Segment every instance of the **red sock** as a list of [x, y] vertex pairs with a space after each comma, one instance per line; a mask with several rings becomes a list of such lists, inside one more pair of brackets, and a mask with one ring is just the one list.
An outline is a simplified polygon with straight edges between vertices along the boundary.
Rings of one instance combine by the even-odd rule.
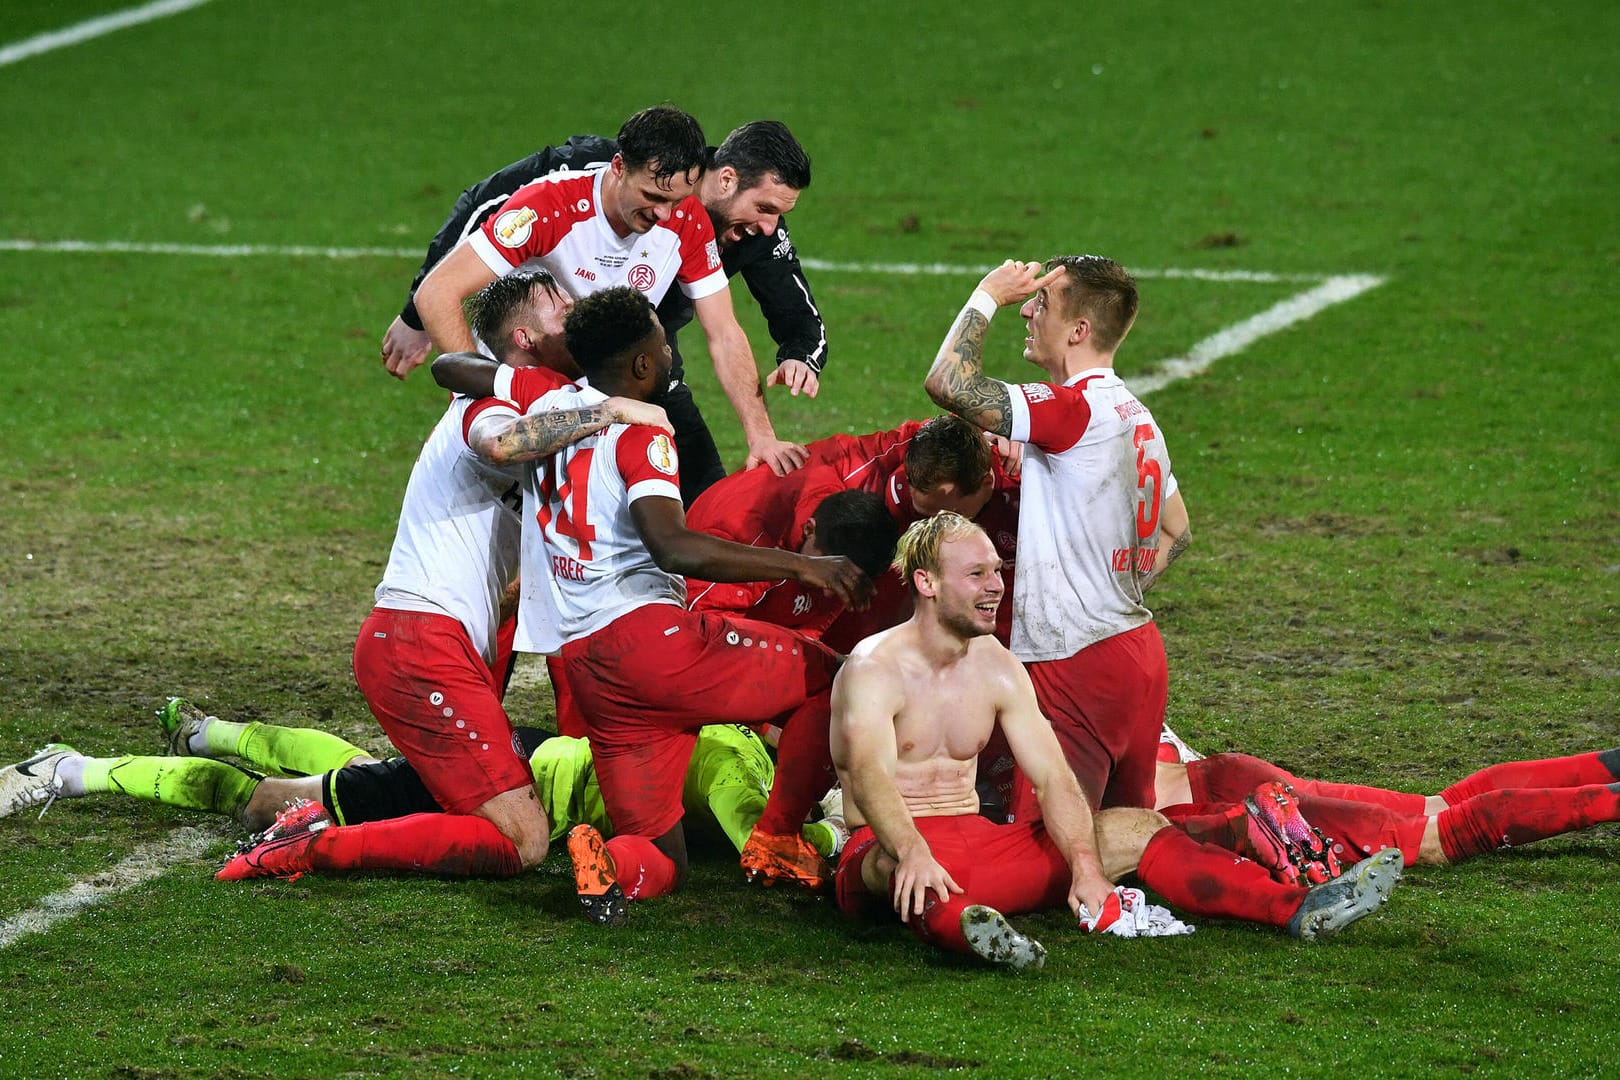
[[1499, 848], [1526, 844], [1546, 837], [1608, 821], [1620, 820], [1620, 783], [1557, 789], [1513, 789], [1485, 792], [1448, 808], [1437, 816], [1440, 840], [1447, 859], [1454, 863]]
[[1307, 895], [1305, 888], [1286, 886], [1274, 881], [1264, 867], [1213, 845], [1198, 843], [1174, 826], [1166, 826], [1150, 838], [1135, 874], [1143, 883], [1174, 906], [1192, 914], [1245, 920], [1284, 927]]
[[809, 699], [785, 720], [778, 748], [778, 767], [765, 809], [756, 826], [761, 832], [781, 835], [798, 833], [810, 811], [837, 779], [831, 763], [829, 740], [830, 717], [830, 690]]
[[1424, 811], [1426, 801], [1423, 795], [1398, 792], [1385, 789], [1298, 777], [1263, 759], [1244, 754], [1226, 753], [1188, 763], [1188, 779], [1195, 802], [1240, 802], [1260, 784], [1272, 780], [1279, 780], [1291, 785], [1300, 793], [1384, 806], [1401, 813], [1419, 814]]
[[1298, 803], [1302, 816], [1325, 835], [1342, 864], [1348, 865], [1386, 847], [1398, 847], [1409, 865], [1417, 863], [1428, 818], [1420, 808], [1415, 812], [1403, 812], [1367, 802], [1325, 797], [1311, 794], [1301, 794]]
[[613, 860], [618, 881], [627, 898], [633, 900], [648, 899], [673, 892], [677, 874], [676, 864], [646, 837], [626, 835], [610, 837], [606, 842], [606, 847]]
[[319, 833], [309, 849], [311, 869], [341, 871], [366, 870], [403, 870], [463, 877], [512, 877], [522, 872], [522, 862], [514, 845], [491, 821], [479, 816], [436, 813], [421, 813], [399, 818], [369, 822], [351, 826], [331, 826]]
[[961, 913], [970, 905], [961, 895], [953, 894], [949, 900], [942, 902], [938, 900], [937, 894], [930, 893], [921, 914], [913, 914], [907, 922], [908, 926], [918, 938], [928, 943], [953, 952], [968, 954], [972, 952], [962, 932], [961, 925]]
[[1489, 791], [1514, 788], [1571, 788], [1599, 784], [1608, 784], [1620, 779], [1620, 749], [1558, 758], [1503, 763], [1485, 768], [1444, 789], [1440, 794], [1450, 806]]

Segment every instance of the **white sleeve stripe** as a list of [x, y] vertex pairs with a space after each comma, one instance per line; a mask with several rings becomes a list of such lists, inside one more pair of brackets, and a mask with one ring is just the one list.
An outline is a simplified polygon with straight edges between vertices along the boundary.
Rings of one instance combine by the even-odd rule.
[[515, 265], [502, 256], [481, 229], [470, 234], [463, 242], [468, 244], [490, 270], [498, 276], [504, 276], [512, 272]]
[[1019, 385], [1003, 383], [1008, 389], [1010, 398], [1011, 428], [1009, 438], [1015, 442], [1029, 442], [1031, 422], [1028, 402]]
[[805, 282], [799, 275], [793, 275], [793, 281], [804, 297], [807, 306], [816, 319], [821, 330], [816, 346], [805, 359], [813, 369], [819, 366], [817, 361], [826, 351], [825, 327], [818, 310], [812, 299]]
[[723, 270], [717, 270], [693, 283], [680, 282], [680, 286], [683, 292], [689, 299], [698, 300], [717, 293], [727, 288], [729, 281]]
[[673, 481], [659, 479], [651, 479], [637, 482], [629, 487], [626, 494], [627, 501], [631, 502], [644, 497], [667, 497], [680, 501], [680, 489]]

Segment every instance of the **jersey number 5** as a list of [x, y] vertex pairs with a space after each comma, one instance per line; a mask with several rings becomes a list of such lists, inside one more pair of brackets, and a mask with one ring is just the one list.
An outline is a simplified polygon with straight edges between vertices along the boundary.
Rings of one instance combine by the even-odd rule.
[[[1145, 540], [1155, 535], [1158, 528], [1162, 490], [1162, 472], [1159, 462], [1147, 456], [1146, 444], [1155, 439], [1156, 433], [1151, 424], [1139, 424], [1134, 428], [1133, 443], [1137, 451], [1138, 488], [1142, 495], [1138, 505], [1137, 526], [1139, 540]], [[1150, 494], [1146, 492], [1150, 480], [1152, 489]]]
[[594, 449], [585, 448], [570, 456], [566, 466], [567, 480], [559, 485], [556, 474], [556, 457], [546, 463], [546, 474], [541, 487], [542, 504], [537, 514], [538, 523], [544, 531], [555, 520], [555, 533], [576, 540], [578, 548], [577, 559], [587, 563], [592, 557], [590, 545], [595, 538], [595, 529], [587, 520], [587, 486]]

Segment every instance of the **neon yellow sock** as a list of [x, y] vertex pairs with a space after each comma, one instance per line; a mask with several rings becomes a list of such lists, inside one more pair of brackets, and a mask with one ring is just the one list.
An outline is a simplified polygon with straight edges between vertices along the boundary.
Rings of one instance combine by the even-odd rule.
[[288, 776], [316, 775], [341, 768], [354, 758], [370, 756], [367, 752], [340, 737], [318, 729], [287, 727], [257, 722], [233, 723], [216, 719], [205, 727], [204, 735], [211, 753], [238, 756], [273, 774]]
[[110, 792], [189, 809], [239, 816], [258, 784], [260, 778], [230, 764], [207, 758], [127, 755], [117, 758], [91, 758], [84, 762], [83, 783], [87, 793]]

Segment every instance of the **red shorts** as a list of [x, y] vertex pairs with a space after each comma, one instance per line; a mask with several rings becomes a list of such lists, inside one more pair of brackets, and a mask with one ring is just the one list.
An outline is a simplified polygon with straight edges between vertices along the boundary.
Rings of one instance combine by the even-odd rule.
[[660, 837], [682, 818], [681, 792], [698, 728], [713, 723], [783, 723], [807, 702], [830, 711], [830, 686], [838, 665], [837, 655], [819, 643], [777, 626], [706, 612], [691, 612], [669, 604], [646, 604], [588, 636], [565, 644], [560, 654], [567, 681], [586, 720], [598, 779], [615, 834]]
[[[988, 905], [1007, 915], [1066, 906], [1072, 878], [1070, 867], [1040, 823], [1001, 825], [975, 814], [943, 817], [918, 817], [913, 819], [936, 860], [963, 889], [960, 903]], [[836, 902], [844, 914], [857, 917], [893, 907], [886, 897], [877, 897], [865, 889], [860, 866], [877, 841], [869, 826], [861, 826], [846, 843], [835, 877]]]
[[[1162, 639], [1155, 623], [1150, 623], [1091, 645], [1068, 659], [1026, 663], [1042, 713], [1050, 720], [1066, 758], [1094, 809], [1118, 806], [1152, 808], [1155, 803], [1155, 778], [1158, 746], [1167, 703], [1168, 671]], [[1014, 796], [1014, 820], [1027, 820], [1038, 811], [1029, 783], [1020, 777]]]
[[503, 709], [494, 677], [459, 621], [445, 615], [375, 608], [363, 624], [356, 642], [353, 664], [357, 684], [386, 735], [412, 765], [435, 800], [449, 813], [470, 813], [500, 793], [533, 785], [533, 775]]

